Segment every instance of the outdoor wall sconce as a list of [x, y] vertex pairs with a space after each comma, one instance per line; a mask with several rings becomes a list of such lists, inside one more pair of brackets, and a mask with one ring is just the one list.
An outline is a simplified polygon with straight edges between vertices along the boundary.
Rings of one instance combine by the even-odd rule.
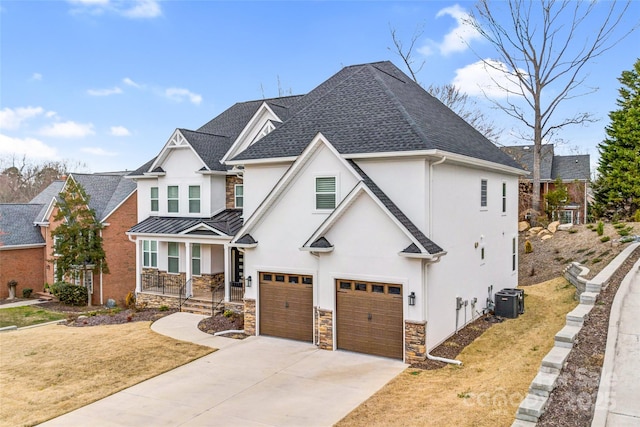
[[415, 306], [415, 298], [416, 300], [415, 292], [411, 292], [408, 297], [408, 302], [410, 306]]
[[246, 279], [246, 287], [251, 287], [252, 281], [252, 277], [250, 276], [249, 275]]

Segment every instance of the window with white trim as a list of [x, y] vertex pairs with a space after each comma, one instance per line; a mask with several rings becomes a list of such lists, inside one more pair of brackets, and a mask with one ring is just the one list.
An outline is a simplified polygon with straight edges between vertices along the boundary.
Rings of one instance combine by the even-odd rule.
[[179, 212], [179, 186], [167, 186], [167, 211], [170, 213], [175, 213]]
[[93, 293], [93, 271], [91, 270], [84, 270], [83, 275], [83, 279], [85, 288], [87, 288], [88, 293], [91, 294]]
[[336, 176], [330, 177], [316, 177], [315, 182], [315, 206], [317, 210], [335, 209], [336, 204]]
[[151, 187], [150, 190], [151, 212], [158, 212], [159, 210], [159, 191], [158, 187]]
[[515, 272], [516, 270], [517, 258], [517, 246], [516, 239], [514, 236], [512, 239], [512, 272]]
[[192, 244], [192, 261], [191, 259], [192, 267], [192, 275], [196, 275], [197, 276], [201, 275], [201, 248], [200, 244]]
[[60, 254], [58, 250], [59, 249], [60, 237], [60, 236], [55, 235], [57, 236], [53, 236], [53, 255], [55, 256], [59, 256]]
[[267, 122], [259, 133], [256, 138], [256, 141], [262, 138], [271, 132], [275, 129], [275, 127], [271, 121], [267, 121]]
[[481, 181], [480, 196], [480, 204], [481, 208], [486, 208], [487, 206], [487, 194], [488, 182], [486, 179], [482, 179]]
[[150, 268], [157, 268], [157, 241], [151, 240], [143, 240], [143, 267]]
[[189, 186], [189, 213], [200, 213], [200, 188], [199, 184], [194, 186]]
[[506, 213], [507, 199], [507, 191], [506, 182], [502, 182], [502, 213]]
[[168, 270], [167, 268], [168, 273], [179, 273], [179, 244], [176, 242], [168, 242]]
[[235, 208], [242, 208], [243, 206], [243, 185], [241, 184], [236, 184], [234, 187], [234, 200]]

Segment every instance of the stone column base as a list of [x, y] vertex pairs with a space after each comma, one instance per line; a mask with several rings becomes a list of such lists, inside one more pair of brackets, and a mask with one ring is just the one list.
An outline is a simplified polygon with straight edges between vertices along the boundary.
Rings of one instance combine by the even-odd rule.
[[318, 348], [325, 350], [334, 350], [333, 341], [333, 311], [319, 308], [317, 310], [317, 319], [318, 341]]
[[405, 320], [405, 358], [404, 362], [409, 364], [424, 361], [426, 357], [426, 321], [417, 321]]
[[244, 330], [246, 335], [256, 335], [256, 303], [255, 299], [244, 299]]

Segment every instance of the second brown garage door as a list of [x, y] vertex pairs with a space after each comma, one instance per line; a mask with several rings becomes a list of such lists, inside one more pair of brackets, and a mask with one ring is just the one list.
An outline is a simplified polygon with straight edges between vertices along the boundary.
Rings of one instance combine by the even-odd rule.
[[336, 280], [337, 306], [336, 312], [337, 348], [392, 358], [403, 359], [403, 318], [402, 285], [348, 280]]
[[292, 274], [260, 272], [260, 334], [311, 342], [313, 341], [313, 284], [311, 276]]

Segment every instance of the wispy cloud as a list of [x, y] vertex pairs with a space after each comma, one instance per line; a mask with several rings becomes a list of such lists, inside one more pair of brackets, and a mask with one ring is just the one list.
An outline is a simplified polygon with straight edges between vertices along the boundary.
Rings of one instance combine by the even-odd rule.
[[7, 107], [1, 110], [0, 111], [0, 129], [7, 130], [15, 130], [19, 128], [24, 121], [44, 113], [44, 109], [41, 107], [30, 107], [21, 107], [13, 109]]
[[110, 13], [133, 19], [150, 19], [158, 17], [162, 15], [162, 10], [158, 0], [130, 0], [126, 1], [116, 0], [66, 0], [73, 6], [71, 13], [76, 14], [80, 14], [84, 13], [92, 15], [101, 15], [105, 13]]
[[126, 85], [137, 88], [139, 89], [143, 87], [143, 86], [137, 83], [128, 77], [124, 77], [126, 78], [123, 78], [122, 82]]
[[80, 149], [81, 152], [98, 156], [103, 156], [107, 157], [116, 156], [117, 154], [116, 152], [112, 152], [104, 150], [103, 148], [97, 147], [85, 147]]
[[182, 102], [187, 99], [193, 104], [198, 105], [202, 102], [202, 96], [194, 93], [184, 88], [167, 88], [164, 92], [164, 96], [168, 98], [177, 102]]
[[[513, 71], [508, 68], [506, 64], [493, 60], [480, 60], [457, 70], [452, 83], [463, 92], [473, 96], [485, 95], [491, 98], [501, 99], [507, 97], [510, 93], [517, 93], [520, 91], [518, 83]], [[524, 69], [518, 71], [524, 74]]]
[[444, 56], [454, 53], [464, 52], [469, 48], [469, 44], [473, 41], [482, 39], [482, 36], [468, 22], [471, 18], [468, 12], [458, 4], [442, 9], [436, 15], [436, 19], [445, 16], [451, 16], [456, 22], [456, 26], [448, 33], [444, 36], [442, 41], [438, 42], [430, 39], [426, 41], [424, 45], [418, 49], [418, 52], [426, 56], [430, 55], [437, 51]]
[[64, 122], [58, 122], [44, 128], [39, 133], [44, 136], [60, 138], [82, 138], [90, 135], [94, 135], [93, 124], [89, 123], [85, 124], [69, 121]]
[[116, 94], [122, 94], [122, 89], [116, 86], [112, 88], [102, 89], [91, 89], [87, 90], [87, 93], [92, 96], [108, 96]]
[[41, 81], [43, 77], [41, 73], [38, 73], [36, 72], [32, 74], [31, 79], [31, 80], [36, 81]]
[[58, 157], [56, 150], [37, 139], [31, 138], [19, 138], [11, 137], [6, 135], [0, 134], [0, 153], [24, 155], [28, 158], [39, 158], [54, 159]]
[[112, 126], [110, 129], [110, 134], [113, 136], [122, 137], [131, 135], [130, 131], [125, 127], [121, 126]]

